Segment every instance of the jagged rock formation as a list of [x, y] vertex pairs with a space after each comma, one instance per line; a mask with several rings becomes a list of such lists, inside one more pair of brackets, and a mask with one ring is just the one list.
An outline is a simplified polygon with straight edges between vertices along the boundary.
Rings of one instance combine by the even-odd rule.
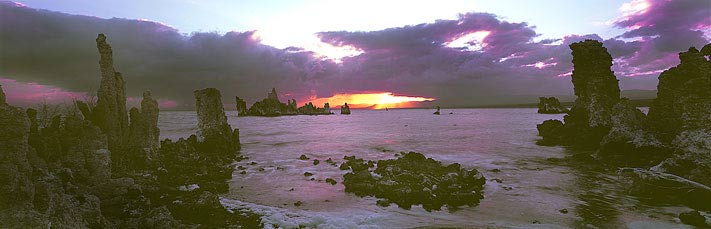
[[237, 96], [236, 96], [235, 100], [236, 104], [236, 111], [237, 111], [239, 116], [245, 116], [245, 112], [247, 111], [246, 101]]
[[[323, 108], [319, 108], [310, 103], [306, 104], [302, 107], [298, 108], [295, 100], [288, 100], [286, 105], [279, 100], [275, 87], [273, 88], [266, 98], [253, 104], [247, 111], [238, 113], [241, 116], [270, 116], [293, 115], [327, 115], [332, 114], [329, 107], [327, 102]], [[239, 98], [237, 102], [238, 106], [238, 111], [241, 102], [240, 103]]]
[[239, 135], [239, 130], [235, 129], [233, 130], [227, 122], [227, 118], [224, 111], [221, 98], [221, 93], [216, 88], [208, 88], [201, 90], [197, 90], [194, 92], [196, 100], [196, 107], [198, 118], [198, 131], [197, 136], [200, 141], [222, 147], [224, 147], [221, 149], [227, 152], [238, 150], [240, 148]]
[[464, 205], [477, 206], [483, 197], [483, 190], [486, 179], [475, 169], [466, 170], [456, 163], [445, 166], [440, 162], [415, 152], [410, 152], [397, 159], [379, 160], [373, 171], [368, 170], [375, 164], [371, 161], [365, 162], [354, 157], [346, 157], [347, 162], [342, 165], [341, 170], [346, 165], [346, 169], [350, 168], [353, 172], [345, 174], [343, 183], [347, 191], [360, 196], [372, 196], [384, 199], [378, 201], [378, 205], [387, 206], [392, 202], [405, 209], [410, 209], [412, 205], [421, 204], [426, 211], [439, 210], [445, 205], [451, 212]]
[[347, 115], [351, 114], [350, 108], [346, 102], [342, 107], [341, 105], [340, 114]]
[[661, 157], [666, 156], [659, 152], [663, 151], [665, 146], [651, 133], [645, 130], [645, 124], [647, 119], [646, 115], [639, 110], [629, 104], [629, 100], [624, 98], [614, 105], [610, 113], [610, 130], [603, 138], [600, 143], [600, 149], [602, 152], [618, 154], [632, 154], [635, 152], [644, 152], [644, 155], [633, 155], [644, 157], [651, 160], [657, 161], [660, 159], [654, 157]]
[[310, 102], [297, 109], [298, 113], [298, 114], [305, 115], [317, 115], [332, 114], [330, 110], [330, 106], [328, 102], [324, 104], [324, 108], [320, 108], [316, 107]]
[[121, 74], [115, 71], [113, 64], [112, 49], [110, 45], [106, 42], [106, 36], [103, 34], [99, 34], [96, 41], [100, 56], [101, 83], [97, 95], [97, 100], [96, 107], [92, 109], [91, 115], [89, 119], [105, 133], [107, 137], [110, 150], [117, 150], [121, 148], [124, 143], [125, 138], [128, 131], [128, 119], [126, 107], [125, 82]]
[[574, 104], [569, 113], [565, 117], [565, 126], [568, 131], [576, 133], [568, 135], [570, 143], [577, 145], [596, 147], [609, 130], [611, 125], [610, 118], [612, 107], [620, 100], [620, 92], [617, 79], [610, 69], [612, 65], [612, 58], [605, 47], [600, 42], [593, 40], [586, 40], [586, 41], [574, 43], [570, 45], [572, 51], [574, 68], [572, 75], [572, 80], [574, 87], [575, 94], [577, 97]]
[[658, 96], [654, 101], [647, 116], [629, 104], [628, 99], [619, 99], [619, 89], [610, 69], [611, 59], [599, 42], [589, 41], [572, 44], [574, 68], [573, 81], [578, 98], [573, 108], [565, 118], [565, 123], [555, 120], [549, 120], [538, 126], [539, 134], [544, 138], [537, 143], [543, 145], [563, 145], [582, 146], [597, 150], [597, 158], [619, 166], [645, 167], [650, 169], [639, 169], [634, 171], [643, 175], [645, 183], [635, 183], [635, 186], [665, 186], [676, 183], [690, 184], [687, 191], [664, 194], [665, 198], [673, 199], [677, 198], [690, 207], [698, 209], [708, 209], [711, 192], [711, 151], [711, 93], [708, 89], [711, 85], [711, 44], [705, 46], [701, 52], [692, 47], [687, 51], [679, 54], [681, 61], [679, 65], [664, 72], [659, 76]]
[[[570, 45], [572, 51], [574, 68], [572, 77], [575, 93], [577, 97], [573, 106], [564, 119], [564, 124], [559, 121], [547, 121], [538, 126], [539, 134], [544, 138], [537, 143], [544, 145], [565, 145], [593, 149], [603, 149], [603, 151], [623, 152], [632, 148], [645, 147], [649, 149], [655, 149], [661, 146], [657, 140], [642, 128], [646, 118], [642, 112], [629, 104], [628, 100], [620, 98], [620, 92], [617, 79], [610, 69], [612, 65], [612, 58], [605, 47], [600, 42], [593, 40], [581, 41]], [[541, 102], [550, 99], [542, 98]]]
[[[24, 111], [0, 101], [0, 149], [0, 220], [2, 227], [17, 228], [192, 228], [200, 227], [217, 228], [239, 225], [250, 227], [261, 227], [258, 216], [245, 211], [234, 213], [226, 210], [213, 192], [227, 192], [227, 182], [233, 170], [229, 165], [235, 160], [239, 146], [238, 132], [227, 125], [218, 92], [197, 93], [200, 123], [200, 142], [194, 134], [190, 141], [182, 139], [175, 144], [166, 139], [163, 147], [158, 148], [157, 142], [159, 131], [157, 127], [158, 105], [149, 93], [145, 93], [140, 112], [137, 108], [131, 109], [131, 124], [129, 129], [121, 129], [122, 118], [126, 117], [125, 106], [122, 114], [106, 112], [121, 110], [121, 101], [126, 102], [122, 87], [111, 87], [117, 83], [123, 85], [121, 78], [114, 75], [113, 81], [102, 78], [102, 105], [93, 108], [83, 102], [76, 102], [76, 110], [70, 108], [65, 114], [53, 116], [50, 123], [43, 125], [38, 123], [38, 112], [32, 108]], [[101, 34], [97, 40], [102, 57], [101, 67], [105, 77], [114, 69], [110, 65], [110, 47], [105, 42], [105, 37]], [[193, 182], [202, 186], [190, 191], [181, 191], [177, 185]], [[108, 136], [102, 126], [113, 135], [115, 143], [127, 143], [112, 148]], [[113, 168], [112, 158], [122, 159], [121, 168]], [[143, 151], [160, 151], [151, 158]], [[135, 165], [145, 162], [139, 169]]]
[[[664, 141], [671, 141], [684, 130], [706, 129], [711, 130], [711, 79], [711, 62], [707, 61], [703, 54], [693, 47], [686, 52], [679, 53], [681, 63], [677, 66], [669, 69], [661, 73], [659, 77], [659, 82], [657, 90], [657, 98], [653, 101], [649, 111], [650, 125], [660, 138]], [[705, 46], [704, 49], [711, 50], [711, 44]]]
[[545, 114], [554, 114], [567, 113], [568, 109], [561, 105], [558, 99], [554, 97], [539, 97], [538, 109], [538, 113]]
[[120, 155], [123, 163], [122, 167], [128, 167], [141, 168], [147, 164], [153, 157], [159, 146], [159, 139], [160, 131], [158, 128], [158, 121], [159, 109], [157, 101], [151, 97], [150, 91], [143, 92], [143, 98], [140, 111], [135, 107], [129, 110], [130, 122], [128, 140], [127, 144], [126, 155]]
[[692, 46], [688, 51], [679, 54], [681, 62], [679, 65], [661, 73], [659, 77], [658, 96], [653, 102], [649, 112], [649, 125], [663, 142], [671, 145], [674, 149], [673, 156], [654, 168], [658, 171], [667, 172], [688, 178], [711, 187], [711, 134], [711, 84], [711, 62], [705, 58], [711, 58], [711, 44], [707, 44], [700, 52]]

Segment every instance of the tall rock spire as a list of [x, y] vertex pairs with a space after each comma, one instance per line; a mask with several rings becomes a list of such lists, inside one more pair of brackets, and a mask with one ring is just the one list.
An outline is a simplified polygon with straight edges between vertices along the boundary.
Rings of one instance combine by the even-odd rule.
[[128, 116], [126, 110], [125, 81], [119, 72], [114, 71], [112, 55], [112, 48], [106, 41], [106, 36], [103, 34], [99, 34], [96, 40], [100, 58], [99, 62], [101, 73], [101, 81], [97, 96], [97, 104], [92, 113], [91, 121], [98, 126], [107, 136], [109, 149], [112, 150], [120, 148], [124, 142], [128, 128]]

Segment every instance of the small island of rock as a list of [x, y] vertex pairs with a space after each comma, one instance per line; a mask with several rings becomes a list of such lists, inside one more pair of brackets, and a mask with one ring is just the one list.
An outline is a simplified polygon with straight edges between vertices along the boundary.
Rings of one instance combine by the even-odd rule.
[[538, 113], [545, 114], [556, 114], [567, 113], [568, 109], [560, 104], [559, 100], [555, 97], [539, 97], [538, 109]]

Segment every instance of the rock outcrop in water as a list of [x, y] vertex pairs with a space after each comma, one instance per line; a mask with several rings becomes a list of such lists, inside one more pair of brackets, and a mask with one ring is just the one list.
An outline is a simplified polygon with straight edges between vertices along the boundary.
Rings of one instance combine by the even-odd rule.
[[351, 112], [350, 108], [346, 102], [343, 106], [341, 106], [340, 110], [340, 114], [344, 115], [348, 115], [352, 113]]
[[574, 105], [564, 118], [565, 123], [558, 121], [547, 121], [538, 126], [539, 134], [544, 138], [538, 143], [544, 145], [565, 145], [614, 152], [621, 152], [643, 148], [655, 151], [662, 146], [656, 138], [643, 129], [646, 118], [644, 114], [635, 107], [631, 106], [627, 99], [621, 99], [618, 81], [610, 68], [612, 64], [612, 58], [605, 47], [600, 42], [593, 40], [587, 40], [569, 45], [572, 51], [574, 68], [572, 77], [576, 98]]
[[554, 97], [539, 97], [538, 109], [538, 113], [545, 114], [554, 114], [567, 113], [568, 109], [561, 105], [558, 99]]
[[663, 142], [670, 144], [673, 149], [673, 156], [654, 168], [658, 171], [667, 172], [689, 178], [711, 187], [711, 134], [711, 77], [711, 62], [705, 58], [711, 58], [711, 44], [707, 44], [702, 50], [707, 52], [700, 52], [692, 47], [688, 51], [678, 54], [681, 61], [679, 65], [661, 73], [659, 77], [658, 95], [651, 105], [649, 112], [649, 125]]
[[235, 100], [236, 104], [236, 111], [237, 111], [239, 116], [245, 116], [245, 112], [247, 112], [247, 110], [246, 101], [237, 96], [236, 96]]
[[[131, 123], [122, 128], [123, 118], [127, 116], [123, 106], [123, 113], [117, 113], [125, 103], [123, 92], [123, 80], [114, 74], [112, 79], [111, 52], [104, 35], [99, 35], [97, 46], [101, 54], [102, 86], [99, 90], [101, 104], [91, 108], [86, 102], [76, 102], [76, 109], [70, 107], [66, 113], [54, 115], [48, 124], [38, 124], [38, 111], [31, 109], [23, 111], [0, 100], [0, 151], [0, 213], [0, 221], [4, 227], [15, 228], [191, 228], [199, 227], [220, 228], [237, 225], [256, 228], [260, 224], [258, 216], [245, 211], [234, 213], [228, 211], [221, 205], [215, 192], [227, 192], [227, 182], [233, 170], [230, 165], [236, 157], [239, 147], [238, 132], [227, 125], [218, 92], [209, 92], [199, 95], [201, 142], [193, 134], [191, 142], [182, 139], [173, 145], [169, 141], [159, 148], [157, 142], [159, 131], [157, 127], [158, 105], [149, 93], [145, 93], [140, 112], [136, 107], [131, 112]], [[204, 185], [182, 192], [178, 185], [187, 183]], [[114, 142], [125, 144], [112, 146], [104, 129], [112, 134]], [[161, 152], [147, 157], [147, 151]], [[112, 163], [112, 158], [119, 158], [121, 163]], [[174, 177], [180, 177], [176, 183]]]
[[[239, 113], [240, 116], [271, 116], [269, 117], [287, 115], [326, 115], [333, 114], [330, 112], [330, 108], [327, 102], [323, 108], [316, 107], [311, 103], [306, 104], [302, 107], [297, 108], [296, 100], [288, 100], [286, 104], [281, 102], [275, 89], [273, 88], [266, 98], [253, 104], [251, 107], [244, 112]], [[238, 99], [238, 106], [241, 103]]]
[[462, 206], [477, 206], [483, 197], [483, 190], [486, 179], [475, 169], [466, 170], [456, 163], [445, 166], [440, 162], [415, 152], [410, 152], [397, 159], [379, 160], [373, 171], [369, 170], [373, 163], [350, 157], [345, 157], [349, 161], [340, 166], [342, 170], [350, 168], [352, 172], [344, 175], [344, 184], [347, 192], [353, 193], [359, 196], [372, 196], [383, 199], [377, 202], [383, 207], [393, 203], [404, 209], [410, 209], [412, 205], [421, 205], [426, 211], [439, 210], [445, 205], [451, 212]]
[[[572, 44], [574, 65], [573, 80], [577, 97], [574, 107], [565, 118], [565, 123], [558, 120], [548, 120], [538, 126], [539, 134], [544, 138], [537, 143], [543, 145], [566, 145], [596, 150], [596, 158], [621, 167], [641, 167], [650, 169], [632, 169], [641, 182], [634, 182], [635, 191], [657, 198], [676, 199], [681, 203], [697, 209], [708, 209], [711, 192], [711, 150], [711, 93], [708, 89], [711, 85], [711, 45], [704, 46], [703, 53], [692, 47], [687, 51], [679, 54], [681, 61], [679, 65], [664, 72], [659, 76], [658, 96], [652, 104], [648, 116], [630, 105], [628, 99], [620, 99], [616, 80], [609, 69], [611, 59], [599, 42], [587, 40], [583, 42]], [[685, 191], [660, 192], [657, 187], [671, 187]]]

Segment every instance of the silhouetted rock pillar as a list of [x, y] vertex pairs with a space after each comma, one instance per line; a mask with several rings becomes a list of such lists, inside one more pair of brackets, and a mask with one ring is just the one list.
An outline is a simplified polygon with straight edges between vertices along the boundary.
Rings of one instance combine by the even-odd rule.
[[158, 127], [159, 110], [159, 106], [157, 100], [153, 99], [150, 91], [143, 92], [143, 99], [141, 103], [141, 113], [146, 121], [146, 129], [147, 134], [146, 139], [146, 146], [154, 150], [159, 147], [159, 139], [160, 131]]
[[239, 116], [245, 115], [245, 114], [247, 110], [246, 101], [237, 96], [235, 97], [236, 105], [236, 109], [238, 113]]
[[350, 108], [346, 102], [341, 108], [340, 113], [343, 114], [351, 114]]
[[226, 150], [232, 150], [239, 149], [239, 132], [238, 128], [233, 131], [231, 127], [227, 122], [227, 118], [225, 114], [221, 98], [221, 93], [216, 88], [209, 88], [201, 90], [196, 90], [194, 93], [196, 100], [196, 107], [198, 118], [198, 131], [197, 136], [199, 141], [213, 144], [204, 144], [207, 145], [211, 145]]
[[4, 91], [2, 89], [2, 85], [0, 85], [0, 105], [5, 105], [6, 103], [6, 97]]
[[120, 73], [114, 70], [111, 46], [106, 42], [106, 38], [104, 34], [99, 34], [96, 40], [98, 50], [100, 54], [100, 59], [99, 63], [101, 72], [101, 81], [97, 96], [97, 105], [93, 110], [91, 120], [106, 134], [108, 142], [109, 149], [114, 151], [121, 148], [128, 131], [128, 118], [126, 108], [125, 83]]

